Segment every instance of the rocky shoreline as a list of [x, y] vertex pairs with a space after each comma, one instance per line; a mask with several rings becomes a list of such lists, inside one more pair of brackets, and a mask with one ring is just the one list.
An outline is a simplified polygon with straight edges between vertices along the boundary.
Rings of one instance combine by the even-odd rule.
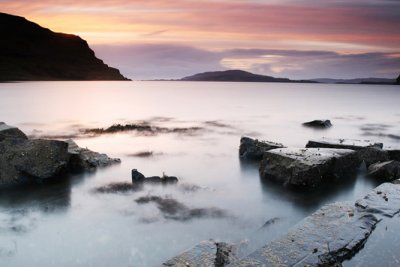
[[34, 183], [42, 183], [63, 178], [63, 174], [80, 171], [89, 171], [101, 167], [105, 167], [120, 162], [119, 159], [110, 158], [105, 154], [98, 153], [85, 148], [81, 148], [72, 140], [63, 141], [38, 139], [29, 139], [22, 131], [15, 127], [8, 125], [0, 121], [0, 187], [5, 187], [22, 185]]
[[[384, 149], [383, 143], [377, 143], [366, 140], [330, 139], [310, 140], [304, 148], [289, 147], [279, 143], [242, 137], [240, 141], [239, 156], [242, 161], [258, 162], [260, 178], [281, 184], [288, 190], [318, 190], [321, 186], [333, 183], [340, 183], [354, 178], [363, 163], [368, 169], [368, 175], [380, 182], [386, 182], [373, 190], [363, 198], [353, 202], [338, 202], [325, 205], [290, 229], [286, 234], [249, 253], [243, 254], [241, 240], [235, 244], [211, 240], [202, 242], [196, 246], [165, 262], [162, 266], [319, 266], [338, 266], [362, 249], [368, 238], [382, 220], [388, 220], [400, 212], [400, 174], [399, 149]], [[84, 172], [118, 163], [120, 159], [115, 159], [79, 146], [72, 140], [63, 141], [39, 139], [29, 139], [20, 129], [0, 122], [0, 189], [28, 184], [39, 184], [62, 179], [67, 173]], [[139, 205], [154, 203], [166, 219], [184, 222], [196, 218], [226, 218], [231, 216], [228, 212], [215, 208], [196, 208], [188, 206], [172, 198], [149, 195], [134, 200]], [[178, 183], [178, 177], [165, 175], [147, 177], [136, 169], [132, 169], [131, 174], [132, 183], [119, 183], [97, 188], [95, 193], [121, 193], [139, 190], [145, 184], [156, 184], [165, 185]], [[266, 224], [273, 223], [280, 218], [275, 218]]]
[[[400, 168], [397, 160], [398, 150], [383, 150], [383, 144], [360, 140], [329, 139], [313, 140], [308, 143], [305, 148], [287, 148], [283, 144], [267, 141], [261, 141], [247, 137], [242, 137], [240, 142], [239, 157], [243, 160], [259, 162], [260, 179], [273, 180], [286, 186], [290, 189], [315, 190], [321, 185], [330, 182], [339, 182], [344, 179], [354, 176], [361, 164], [369, 166], [368, 175], [381, 181], [388, 181], [393, 183], [384, 183], [373, 190], [363, 198], [352, 203], [346, 202], [338, 202], [325, 205], [290, 229], [287, 234], [266, 244], [248, 255], [240, 257], [241, 243], [224, 245], [229, 247], [222, 253], [217, 249], [219, 244], [228, 243], [211, 240], [203, 242], [163, 263], [161, 267], [172, 266], [233, 266], [237, 267], [252, 266], [342, 266], [342, 262], [349, 259], [362, 249], [368, 238], [382, 220], [388, 220], [400, 212], [400, 182], [399, 178]], [[220, 257], [226, 259], [221, 262]]]

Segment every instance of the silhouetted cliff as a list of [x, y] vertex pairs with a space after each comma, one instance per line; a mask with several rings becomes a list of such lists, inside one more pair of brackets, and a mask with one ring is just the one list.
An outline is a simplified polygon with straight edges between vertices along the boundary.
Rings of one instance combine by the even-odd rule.
[[128, 80], [121, 75], [118, 69], [112, 68], [105, 64], [100, 59], [96, 58], [94, 53], [89, 47], [86, 41], [75, 35], [53, 32], [21, 17], [0, 13], [0, 81], [54, 80]]

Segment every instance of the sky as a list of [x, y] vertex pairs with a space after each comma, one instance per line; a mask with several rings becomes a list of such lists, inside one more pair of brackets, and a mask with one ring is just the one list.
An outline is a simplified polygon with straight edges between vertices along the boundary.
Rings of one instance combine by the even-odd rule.
[[103, 59], [107, 64], [117, 68], [126, 76], [132, 79], [175, 79], [201, 72], [231, 69], [240, 69], [259, 74], [296, 79], [327, 78], [349, 78], [372, 77], [395, 78], [400, 74], [400, 0], [218, 0], [84, 0], [0, 0], [0, 11], [24, 17], [54, 31], [76, 34], [86, 40], [99, 58]]

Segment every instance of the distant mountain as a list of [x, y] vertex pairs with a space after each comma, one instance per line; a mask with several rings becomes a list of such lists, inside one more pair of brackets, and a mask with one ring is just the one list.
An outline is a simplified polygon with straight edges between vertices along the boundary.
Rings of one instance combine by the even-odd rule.
[[197, 74], [190, 76], [185, 77], [180, 80], [185, 81], [213, 81], [236, 82], [278, 82], [299, 83], [316, 83], [316, 81], [300, 80], [292, 80], [285, 78], [277, 78], [269, 76], [260, 75], [240, 70], [228, 70], [226, 71], [222, 71], [206, 72]]
[[75, 35], [53, 32], [34, 23], [29, 21], [22, 17], [0, 13], [0, 81], [17, 81], [40, 80], [128, 80], [121, 75], [118, 69], [112, 68], [105, 64], [95, 56], [94, 52], [90, 49], [86, 41]]
[[342, 84], [395, 84], [396, 80], [395, 79], [377, 78], [367, 78], [347, 79], [335, 79], [325, 78], [322, 78], [318, 79], [312, 79], [312, 81], [316, 81], [322, 83]]
[[399, 84], [400, 84], [400, 74], [396, 80], [396, 83]]

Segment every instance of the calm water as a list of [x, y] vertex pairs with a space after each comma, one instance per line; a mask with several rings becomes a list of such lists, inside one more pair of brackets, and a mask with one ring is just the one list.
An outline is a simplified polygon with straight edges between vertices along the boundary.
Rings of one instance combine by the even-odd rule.
[[[156, 266], [171, 257], [203, 240], [210, 238], [234, 242], [245, 241], [249, 252], [283, 233], [289, 228], [324, 204], [333, 201], [356, 200], [378, 184], [365, 177], [363, 169], [355, 180], [311, 194], [290, 193], [279, 186], [259, 180], [257, 165], [239, 162], [238, 149], [240, 136], [245, 135], [283, 143], [288, 146], [303, 147], [310, 138], [326, 137], [371, 139], [384, 142], [386, 147], [399, 145], [400, 125], [399, 86], [248, 83], [146, 82], [33, 82], [28, 83], [0, 83], [0, 120], [16, 126], [31, 136], [72, 135], [83, 128], [106, 127], [116, 123], [131, 123], [146, 121], [153, 125], [167, 127], [202, 127], [201, 131], [185, 134], [164, 134], [145, 136], [132, 132], [75, 139], [80, 146], [121, 158], [122, 164], [82, 175], [75, 175], [59, 183], [39, 187], [34, 190], [2, 191], [0, 197], [0, 266]], [[115, 182], [130, 182], [130, 170], [136, 168], [148, 176], [165, 174], [178, 176], [181, 180], [177, 186], [146, 186], [142, 191], [125, 193], [105, 194], [93, 192], [96, 188]], [[166, 217], [154, 203], [140, 205], [134, 200], [148, 195], [173, 198], [189, 208], [219, 209], [223, 211], [221, 216], [176, 220]], [[327, 130], [314, 130], [302, 127], [302, 122], [321, 118], [331, 119], [334, 126]], [[154, 156], [147, 158], [134, 157], [130, 154], [151, 150]], [[259, 229], [266, 221], [276, 217], [281, 219], [264, 230]]]

